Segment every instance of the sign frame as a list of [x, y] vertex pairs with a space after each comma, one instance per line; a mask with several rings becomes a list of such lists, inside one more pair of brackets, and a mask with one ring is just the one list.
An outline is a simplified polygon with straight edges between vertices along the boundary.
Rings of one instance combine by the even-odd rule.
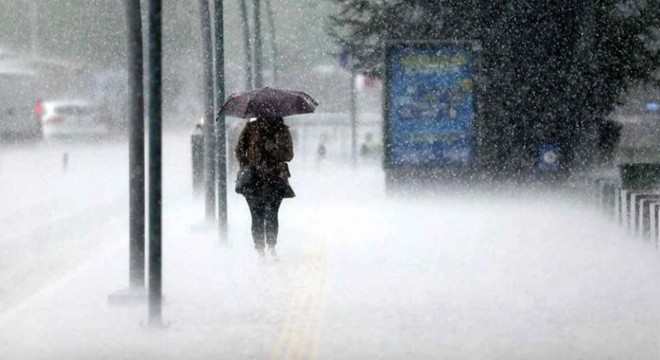
[[[476, 170], [481, 167], [481, 156], [480, 151], [483, 141], [481, 108], [480, 101], [482, 97], [481, 61], [481, 42], [474, 40], [391, 40], [386, 43], [383, 62], [385, 66], [383, 89], [383, 138], [384, 150], [383, 165], [386, 175], [386, 181], [389, 188], [398, 179], [413, 176], [434, 179], [439, 175], [445, 178], [459, 176], [472, 178]], [[458, 46], [469, 46], [474, 56], [472, 63], [472, 81], [473, 87], [472, 94], [473, 98], [472, 103], [472, 158], [469, 164], [409, 164], [393, 161], [392, 146], [393, 142], [392, 123], [390, 113], [392, 109], [390, 96], [392, 89], [392, 71], [390, 63], [390, 59], [394, 51], [399, 51], [403, 48], [411, 48], [425, 50], [440, 49], [444, 46]]]
[[[480, 125], [479, 107], [480, 91], [479, 81], [481, 66], [481, 45], [479, 41], [469, 40], [392, 40], [387, 42], [384, 54], [385, 73], [383, 86], [384, 96], [383, 119], [384, 117], [384, 141], [385, 147], [384, 162], [385, 168], [401, 166], [406, 164], [398, 164], [393, 160], [392, 147], [393, 136], [392, 129], [392, 118], [390, 113], [392, 109], [390, 96], [392, 91], [392, 70], [389, 60], [395, 51], [399, 51], [406, 48], [418, 49], [422, 51], [435, 49], [442, 50], [443, 46], [447, 47], [452, 46], [469, 46], [474, 56], [472, 63], [472, 78], [474, 87], [472, 91], [473, 100], [472, 105], [473, 118], [472, 118], [473, 158], [469, 167], [472, 167], [479, 162], [478, 149], [481, 142], [481, 137], [479, 133]], [[456, 165], [450, 164], [415, 164], [416, 167], [456, 167]]]

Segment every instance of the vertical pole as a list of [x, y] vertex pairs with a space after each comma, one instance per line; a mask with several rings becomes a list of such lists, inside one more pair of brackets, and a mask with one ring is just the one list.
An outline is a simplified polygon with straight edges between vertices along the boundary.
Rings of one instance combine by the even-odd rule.
[[129, 250], [129, 283], [131, 288], [143, 288], [145, 284], [145, 192], [144, 107], [143, 62], [142, 27], [140, 0], [125, 0], [126, 16], [127, 20], [128, 64], [129, 108], [130, 113], [129, 128], [129, 222], [130, 243]]
[[350, 102], [349, 106], [351, 129], [351, 163], [354, 168], [357, 164], [357, 146], [356, 133], [357, 123], [356, 88], [355, 90], [356, 71], [351, 63], [350, 88]]
[[261, 9], [260, 0], [254, 0], [253, 8], [254, 14], [254, 68], [254, 84], [257, 89], [263, 87], [262, 60], [262, 45], [261, 22]]
[[161, 37], [162, 13], [160, 0], [149, 0], [149, 12], [148, 16], [149, 22], [149, 324], [153, 326], [161, 325], [162, 321], [162, 191], [162, 74], [162, 48]]
[[243, 35], [245, 55], [245, 68], [246, 82], [245, 89], [249, 90], [253, 89], [253, 73], [252, 54], [251, 41], [246, 0], [240, 0], [241, 23], [243, 31]]
[[204, 186], [204, 147], [203, 130], [201, 124], [196, 124], [191, 137], [191, 155], [192, 173], [193, 195], [196, 196], [202, 193]]
[[209, 0], [199, 0], [200, 7], [202, 38], [203, 66], [204, 70], [203, 79], [204, 113], [204, 149], [206, 184], [206, 221], [213, 221], [215, 218], [216, 198], [215, 193], [215, 142], [214, 123], [213, 108], [214, 104], [213, 87], [213, 71], [212, 36], [211, 19], [209, 5]]
[[227, 242], [227, 160], [226, 137], [226, 130], [225, 117], [219, 114], [219, 110], [224, 102], [225, 83], [224, 76], [224, 32], [223, 9], [223, 0], [215, 0], [214, 4], [215, 44], [215, 84], [216, 96], [215, 109], [214, 113], [217, 114], [216, 125], [216, 129], [217, 139], [216, 143], [217, 151], [217, 179], [218, 199], [217, 203], [218, 207], [219, 233], [221, 242]]
[[31, 47], [31, 56], [36, 57], [38, 52], [39, 30], [39, 12], [40, 0], [31, 0], [31, 13], [30, 15], [31, 33], [30, 43]]
[[266, 0], [266, 8], [268, 16], [269, 22], [269, 27], [271, 44], [273, 59], [273, 72], [272, 83], [276, 88], [278, 84], [279, 61], [279, 57], [278, 50], [276, 42], [276, 30], [275, 26], [274, 13], [272, 7], [271, 0]]

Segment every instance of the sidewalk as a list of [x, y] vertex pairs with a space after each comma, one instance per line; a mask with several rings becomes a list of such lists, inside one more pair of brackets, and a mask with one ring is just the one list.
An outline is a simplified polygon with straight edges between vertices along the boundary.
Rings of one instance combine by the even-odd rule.
[[10, 312], [0, 315], [0, 351], [2, 359], [367, 359], [656, 359], [660, 352], [657, 336], [660, 326], [660, 263], [654, 247], [626, 237], [620, 230], [586, 208], [567, 204], [565, 199], [548, 196], [507, 199], [492, 195], [450, 196], [389, 200], [383, 195], [382, 174], [375, 168], [353, 172], [338, 169], [302, 174], [295, 179], [296, 199], [284, 201], [281, 214], [280, 263], [256, 263], [250, 243], [248, 209], [237, 195], [230, 194], [230, 245], [220, 246], [213, 230], [198, 230], [204, 207], [183, 196], [164, 202], [164, 320], [169, 326], [163, 330], [147, 329], [147, 306], [109, 306], [107, 295], [127, 286], [126, 248], [123, 242]]

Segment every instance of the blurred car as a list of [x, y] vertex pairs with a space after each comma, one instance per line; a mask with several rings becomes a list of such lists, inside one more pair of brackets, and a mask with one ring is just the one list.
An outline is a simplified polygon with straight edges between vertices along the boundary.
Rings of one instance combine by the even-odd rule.
[[106, 123], [102, 119], [99, 109], [89, 102], [85, 101], [44, 101], [43, 104], [41, 121], [42, 123], [42, 134], [45, 139], [56, 138], [79, 140], [86, 139], [95, 139], [104, 137], [109, 134], [109, 129]]
[[0, 141], [5, 138], [10, 139], [37, 138], [40, 133], [40, 124], [39, 119], [34, 112], [35, 104], [37, 100], [36, 91], [37, 80], [36, 73], [28, 70], [23, 70], [4, 68], [0, 68]]

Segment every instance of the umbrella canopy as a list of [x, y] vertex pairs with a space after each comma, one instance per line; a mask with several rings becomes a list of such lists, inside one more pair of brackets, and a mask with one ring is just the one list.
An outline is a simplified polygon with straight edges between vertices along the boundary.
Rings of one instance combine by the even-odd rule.
[[220, 110], [220, 114], [227, 116], [232, 116], [241, 118], [262, 117], [283, 117], [293, 115], [310, 113], [314, 112], [318, 102], [309, 95], [301, 91], [269, 88], [270, 87], [244, 92], [234, 93], [229, 96]]

